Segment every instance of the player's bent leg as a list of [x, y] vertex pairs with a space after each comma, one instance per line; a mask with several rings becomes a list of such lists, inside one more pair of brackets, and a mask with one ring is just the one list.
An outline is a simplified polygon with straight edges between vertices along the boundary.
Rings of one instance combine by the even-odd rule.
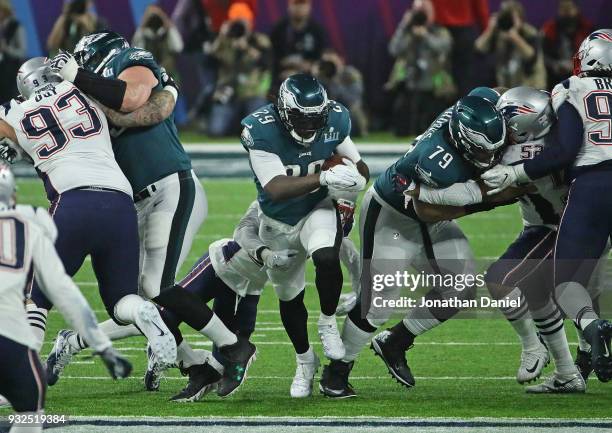
[[[0, 350], [2, 354], [0, 358], [0, 393], [9, 401], [15, 412], [21, 415], [33, 414], [34, 415], [41, 415], [44, 409], [46, 390], [44, 372], [36, 353], [31, 349], [0, 335]], [[10, 431], [17, 432], [37, 433], [42, 431], [42, 424], [14, 424]]]

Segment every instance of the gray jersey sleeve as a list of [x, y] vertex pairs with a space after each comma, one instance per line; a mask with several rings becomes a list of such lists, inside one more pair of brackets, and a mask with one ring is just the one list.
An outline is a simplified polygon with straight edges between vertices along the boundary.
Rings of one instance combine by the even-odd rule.
[[66, 273], [63, 265], [50, 239], [42, 231], [37, 234], [33, 247], [32, 255], [35, 277], [44, 293], [48, 298], [58, 309], [63, 316], [83, 337], [93, 350], [100, 352], [111, 346], [110, 340], [99, 328], [94, 314], [84, 297], [72, 280]]
[[482, 193], [477, 182], [473, 181], [469, 181], [464, 183], [456, 183], [448, 187], [439, 189], [429, 187], [423, 184], [420, 185], [419, 200], [426, 203], [437, 205], [464, 206], [482, 202]]
[[259, 233], [260, 220], [259, 219], [259, 204], [255, 201], [251, 203], [251, 204], [244, 215], [239, 222], [234, 232], [233, 237], [235, 241], [251, 255], [251, 257], [257, 257], [256, 254], [259, 249], [266, 246], [260, 238]]

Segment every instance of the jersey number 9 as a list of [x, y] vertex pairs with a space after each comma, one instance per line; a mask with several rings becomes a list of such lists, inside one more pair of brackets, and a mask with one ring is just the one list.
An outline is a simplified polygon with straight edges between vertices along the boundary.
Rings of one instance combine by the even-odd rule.
[[593, 92], [587, 95], [584, 100], [586, 113], [588, 119], [599, 124], [603, 124], [603, 128], [589, 132], [588, 137], [590, 142], [596, 145], [612, 145], [612, 92], [599, 91], [597, 92]]
[[[57, 99], [53, 106], [43, 106], [26, 113], [21, 122], [22, 129], [29, 139], [40, 139], [46, 136], [51, 138], [53, 143], [45, 144], [36, 150], [39, 158], [43, 160], [49, 158], [66, 147], [71, 137], [82, 139], [99, 134], [102, 129], [102, 123], [97, 112], [89, 103], [79, 90], [75, 88]], [[70, 137], [61, 126], [56, 114], [68, 108], [76, 108], [76, 113], [84, 119], [77, 125], [70, 128], [68, 132]]]

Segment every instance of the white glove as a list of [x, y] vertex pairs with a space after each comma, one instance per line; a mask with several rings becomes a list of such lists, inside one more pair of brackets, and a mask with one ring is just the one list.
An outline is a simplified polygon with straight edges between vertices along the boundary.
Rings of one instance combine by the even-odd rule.
[[502, 165], [498, 165], [490, 169], [482, 174], [481, 177], [485, 182], [486, 185], [494, 189], [487, 192], [487, 195], [492, 195], [502, 191], [512, 185], [519, 183], [529, 182], [530, 180], [525, 172], [523, 163], [511, 166]]
[[50, 67], [55, 71], [59, 73], [64, 79], [70, 82], [74, 82], [78, 71], [79, 66], [76, 60], [73, 55], [68, 52], [62, 51], [50, 60]]
[[360, 175], [354, 166], [342, 165], [337, 165], [320, 173], [320, 184], [323, 186], [328, 186], [335, 189], [345, 191], [362, 191], [366, 184], [366, 181], [364, 177]]
[[282, 250], [278, 250], [274, 251], [266, 248], [260, 254], [265, 266], [271, 269], [283, 270], [288, 268], [299, 251], [290, 249]]

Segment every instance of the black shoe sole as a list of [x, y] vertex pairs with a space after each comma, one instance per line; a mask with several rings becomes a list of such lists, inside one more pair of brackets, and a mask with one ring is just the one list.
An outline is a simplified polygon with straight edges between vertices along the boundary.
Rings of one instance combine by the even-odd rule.
[[255, 349], [253, 353], [247, 361], [244, 373], [240, 382], [233, 390], [226, 394], [222, 395], [218, 393], [216, 394], [221, 398], [226, 398], [230, 396], [236, 392], [244, 382], [245, 381], [247, 377], [248, 371], [252, 363], [256, 360], [257, 354], [257, 349]]
[[[598, 356], [592, 363], [593, 370], [595, 374], [599, 381], [604, 383], [609, 382], [612, 378], [612, 354], [609, 354], [607, 357], [603, 356]], [[612, 325], [608, 324], [603, 331], [603, 336], [608, 339], [608, 340], [612, 338]]]
[[386, 366], [388, 371], [392, 378], [396, 380], [399, 384], [409, 389], [415, 386], [415, 383], [412, 384], [405, 381], [398, 375], [395, 372], [390, 366], [382, 352], [382, 350], [374, 338], [371, 343], [370, 347], [374, 354], [382, 359]]
[[319, 390], [321, 394], [328, 398], [338, 400], [346, 399], [350, 398], [357, 397], [356, 393], [339, 395], [334, 393], [327, 390], [320, 383], [319, 386]]
[[189, 403], [196, 402], [200, 400], [204, 397], [211, 392], [218, 382], [214, 382], [214, 383], [206, 385], [193, 395], [184, 397], [176, 398], [179, 396], [174, 396], [168, 400], [172, 402], [183, 403]]

